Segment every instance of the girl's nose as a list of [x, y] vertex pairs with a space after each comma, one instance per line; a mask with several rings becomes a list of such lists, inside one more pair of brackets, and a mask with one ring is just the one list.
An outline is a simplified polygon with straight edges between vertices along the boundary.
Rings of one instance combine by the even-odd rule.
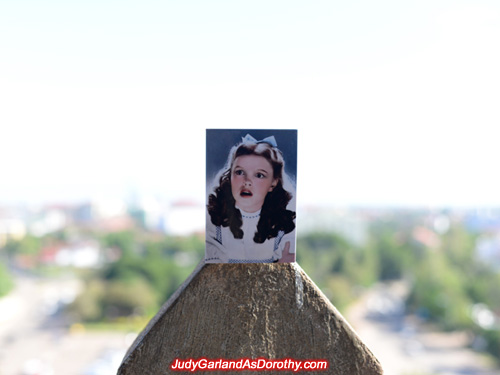
[[246, 177], [244, 182], [245, 186], [251, 186], [251, 181], [247, 178]]

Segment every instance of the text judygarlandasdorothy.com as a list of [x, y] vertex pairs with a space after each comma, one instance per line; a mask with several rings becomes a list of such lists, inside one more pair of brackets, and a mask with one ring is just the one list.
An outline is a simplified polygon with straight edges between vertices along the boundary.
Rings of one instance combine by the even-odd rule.
[[205, 358], [191, 359], [175, 359], [171, 364], [170, 369], [176, 371], [188, 371], [192, 372], [201, 371], [231, 370], [240, 371], [260, 371], [267, 370], [300, 372], [298, 371], [319, 371], [328, 369], [330, 363], [326, 360], [311, 359], [307, 360], [298, 360], [289, 358], [283, 359], [269, 359], [261, 358], [253, 359], [249, 358], [235, 359], [209, 359]]

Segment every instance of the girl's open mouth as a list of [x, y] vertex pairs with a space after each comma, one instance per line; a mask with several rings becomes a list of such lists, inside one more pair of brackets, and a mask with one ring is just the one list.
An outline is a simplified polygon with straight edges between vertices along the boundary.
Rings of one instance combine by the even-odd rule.
[[246, 190], [242, 190], [240, 194], [241, 197], [251, 197], [253, 195], [250, 191]]

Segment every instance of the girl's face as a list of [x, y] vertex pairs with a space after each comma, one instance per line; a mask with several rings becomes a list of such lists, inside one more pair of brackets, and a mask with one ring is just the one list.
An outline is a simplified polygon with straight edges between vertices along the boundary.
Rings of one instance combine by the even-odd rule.
[[244, 211], [250, 213], [256, 212], [261, 209], [268, 192], [272, 191], [277, 182], [273, 175], [273, 169], [270, 163], [264, 157], [255, 155], [246, 155], [235, 158], [231, 171], [231, 190], [237, 206]]

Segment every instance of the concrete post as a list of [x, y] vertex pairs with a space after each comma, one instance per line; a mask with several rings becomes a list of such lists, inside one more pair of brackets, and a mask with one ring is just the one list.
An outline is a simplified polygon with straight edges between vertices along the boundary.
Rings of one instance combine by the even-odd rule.
[[[330, 363], [327, 371], [303, 372], [308, 374], [367, 375], [383, 373], [380, 364], [337, 310], [296, 263], [284, 264], [206, 264], [202, 262], [186, 281], [165, 304], [131, 346], [120, 367], [117, 375], [155, 375], [176, 373], [169, 368], [175, 359], [201, 358], [218, 359], [262, 358], [273, 359], [291, 358], [296, 360], [323, 359]], [[228, 374], [228, 371], [213, 371], [212, 374]], [[241, 371], [240, 374], [256, 374], [256, 371]], [[275, 371], [280, 374], [292, 373], [287, 371]], [[272, 370], [265, 374], [274, 374]]]

